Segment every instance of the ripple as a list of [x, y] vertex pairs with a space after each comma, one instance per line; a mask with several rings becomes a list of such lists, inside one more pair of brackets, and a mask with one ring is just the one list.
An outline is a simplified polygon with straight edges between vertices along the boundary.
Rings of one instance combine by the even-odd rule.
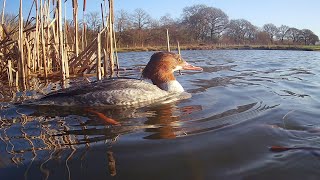
[[206, 114], [202, 112], [202, 116], [206, 116], [199, 119], [193, 119], [190, 121], [182, 120], [180, 124], [179, 122], [179, 127], [183, 129], [185, 135], [197, 134], [220, 129], [245, 122], [251, 119], [253, 119], [257, 117], [262, 113], [267, 110], [277, 107], [277, 105], [273, 106], [269, 106], [260, 102], [258, 103], [253, 103], [240, 106], [239, 106], [234, 109], [230, 109], [221, 113], [215, 114]]
[[[121, 126], [110, 125], [94, 114], [87, 113], [83, 108], [69, 107], [60, 108], [48, 107], [29, 108], [15, 105], [11, 102], [37, 97], [54, 90], [62, 88], [59, 82], [46, 83], [33, 79], [30, 91], [22, 92], [5, 87], [0, 90], [0, 173], [11, 175], [21, 174], [36, 179], [47, 177], [58, 179], [64, 177], [68, 165], [73, 167], [69, 169], [73, 178], [88, 179], [84, 171], [90, 168], [86, 173], [94, 172], [97, 177], [108, 175], [107, 169], [118, 169], [119, 179], [130, 179], [132, 174], [142, 176], [138, 179], [149, 179], [146, 172], [163, 179], [162, 175], [167, 173], [167, 177], [183, 179], [197, 170], [206, 178], [215, 177], [234, 179], [310, 179], [319, 177], [319, 156], [320, 133], [319, 112], [320, 104], [319, 88], [320, 84], [319, 71], [320, 52], [274, 51], [242, 51], [222, 50], [220, 51], [182, 51], [182, 56], [190, 62], [203, 67], [203, 72], [184, 72], [176, 77], [186, 90], [194, 95], [191, 98], [172, 103], [150, 106], [137, 109], [113, 109], [101, 107], [95, 109], [104, 115], [119, 122]], [[141, 69], [148, 60], [153, 52], [143, 53], [119, 53], [122, 67], [134, 67], [133, 69], [122, 71], [119, 75], [127, 77], [138, 77]], [[269, 147], [274, 145], [290, 147], [312, 147], [313, 150], [298, 149], [276, 153], [269, 151]], [[70, 80], [71, 87], [84, 82], [85, 79]], [[118, 161], [121, 166], [117, 166]]]

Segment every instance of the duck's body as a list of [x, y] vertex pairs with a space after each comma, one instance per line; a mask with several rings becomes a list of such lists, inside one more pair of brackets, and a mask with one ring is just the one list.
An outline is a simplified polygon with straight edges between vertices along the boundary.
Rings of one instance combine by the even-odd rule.
[[173, 53], [164, 52], [160, 52], [153, 55], [143, 72], [143, 77], [151, 80], [153, 84], [147, 82], [142, 80], [136, 79], [125, 78], [107, 79], [76, 87], [66, 89], [51, 93], [37, 101], [37, 104], [68, 106], [80, 105], [81, 106], [101, 106], [105, 105], [120, 106], [140, 106], [149, 104], [160, 101], [166, 101], [178, 97], [184, 90], [180, 83], [175, 78], [173, 74], [175, 70], [185, 69], [196, 70], [201, 70], [201, 68], [195, 67], [190, 65], [183, 60], [182, 60], [180, 56]]
[[43, 104], [52, 105], [71, 106], [75, 105], [92, 106], [110, 105], [123, 106], [139, 106], [145, 104], [149, 104], [154, 102], [163, 100], [167, 99], [176, 94], [171, 92], [165, 91], [159, 88], [155, 85], [149, 83], [142, 80], [137, 79], [121, 78], [115, 79], [107, 79], [100, 81], [95, 82], [77, 87], [70, 88], [52, 93], [44, 97], [39, 101]]

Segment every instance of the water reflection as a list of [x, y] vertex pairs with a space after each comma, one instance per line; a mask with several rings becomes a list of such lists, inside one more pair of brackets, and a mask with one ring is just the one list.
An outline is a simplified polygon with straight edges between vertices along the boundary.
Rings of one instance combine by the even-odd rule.
[[149, 139], [168, 139], [175, 138], [181, 135], [187, 135], [187, 130], [182, 128], [180, 123], [182, 119], [183, 120], [185, 121], [186, 116], [198, 111], [201, 111], [202, 109], [201, 105], [197, 105], [181, 107], [179, 108], [175, 106], [168, 104], [155, 109], [154, 108], [154, 112], [155, 116], [151, 116], [147, 118], [147, 120], [144, 124], [152, 125], [156, 124], [161, 126], [155, 128], [147, 129], [145, 130], [148, 132], [152, 133], [152, 134], [144, 138]]
[[[111, 125], [95, 114], [80, 107], [24, 106], [13, 104], [20, 101], [36, 98], [63, 87], [59, 82], [44, 82], [35, 79], [30, 81], [30, 91], [21, 92], [16, 88], [3, 87], [0, 91], [0, 170], [1, 178], [12, 179], [86, 179], [94, 177], [98, 179], [106, 179], [112, 176], [121, 179], [194, 179], [199, 176], [208, 179], [219, 179], [223, 178], [238, 179], [246, 178], [253, 179], [286, 179], [319, 176], [319, 105], [320, 99], [318, 91], [320, 82], [318, 77], [320, 54], [297, 52], [284, 52], [246, 51], [185, 51], [185, 57], [205, 69], [203, 73], [185, 72], [188, 76], [176, 76], [183, 86], [194, 97], [173, 103], [161, 104], [134, 109], [95, 107], [94, 110], [118, 121], [121, 125]], [[148, 58], [140, 59], [140, 54], [130, 53], [128, 57], [138, 59], [132, 62], [139, 68]], [[269, 152], [270, 146], [281, 146], [294, 148], [285, 152]], [[95, 79], [78, 78], [69, 82], [72, 87]], [[139, 72], [129, 72], [123, 72], [129, 77], [139, 77]], [[124, 67], [133, 67], [127, 60]], [[305, 152], [304, 147], [313, 148]]]
[[[239, 123], [257, 116], [258, 111], [263, 111], [273, 107], [267, 107], [257, 103], [249, 104], [237, 107], [218, 114], [203, 114], [201, 105], [195, 105], [179, 106], [175, 103], [171, 103], [138, 109], [118, 109], [98, 108], [99, 112], [118, 120], [121, 125], [109, 125], [94, 115], [87, 112], [80, 108], [71, 107], [61, 109], [61, 107], [47, 106], [25, 107], [24, 112], [29, 114], [22, 114], [19, 108], [15, 108], [20, 115], [11, 119], [6, 119], [3, 112], [0, 127], [1, 131], [1, 140], [6, 148], [1, 159], [1, 166], [5, 167], [9, 167], [13, 165], [20, 166], [24, 164], [30, 164], [26, 172], [27, 176], [30, 167], [39, 166], [40, 171], [44, 174], [45, 179], [50, 176], [50, 170], [45, 166], [52, 161], [64, 162], [68, 169], [68, 162], [80, 151], [82, 155], [81, 159], [85, 161], [85, 154], [94, 146], [98, 144], [108, 144], [109, 147], [106, 153], [108, 158], [108, 168], [112, 176], [116, 175], [116, 159], [113, 155], [112, 146], [123, 135], [139, 132], [146, 133], [145, 139], [170, 139], [219, 129], [230, 125]], [[200, 113], [204, 117], [198, 120], [191, 117]], [[38, 164], [32, 164], [35, 160]], [[5, 110], [10, 112], [10, 108]]]

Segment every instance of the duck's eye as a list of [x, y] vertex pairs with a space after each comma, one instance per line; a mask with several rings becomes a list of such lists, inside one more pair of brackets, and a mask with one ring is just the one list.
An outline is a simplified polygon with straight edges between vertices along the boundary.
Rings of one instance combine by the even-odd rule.
[[180, 58], [178, 58], [178, 62], [182, 62], [182, 59]]

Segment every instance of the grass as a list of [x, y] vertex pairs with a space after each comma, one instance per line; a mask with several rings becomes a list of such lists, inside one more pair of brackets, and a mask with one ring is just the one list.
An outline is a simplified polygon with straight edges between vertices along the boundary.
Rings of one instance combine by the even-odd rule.
[[313, 50], [314, 51], [320, 51], [320, 45], [315, 45], [317, 46], [303, 46], [304, 48]]

